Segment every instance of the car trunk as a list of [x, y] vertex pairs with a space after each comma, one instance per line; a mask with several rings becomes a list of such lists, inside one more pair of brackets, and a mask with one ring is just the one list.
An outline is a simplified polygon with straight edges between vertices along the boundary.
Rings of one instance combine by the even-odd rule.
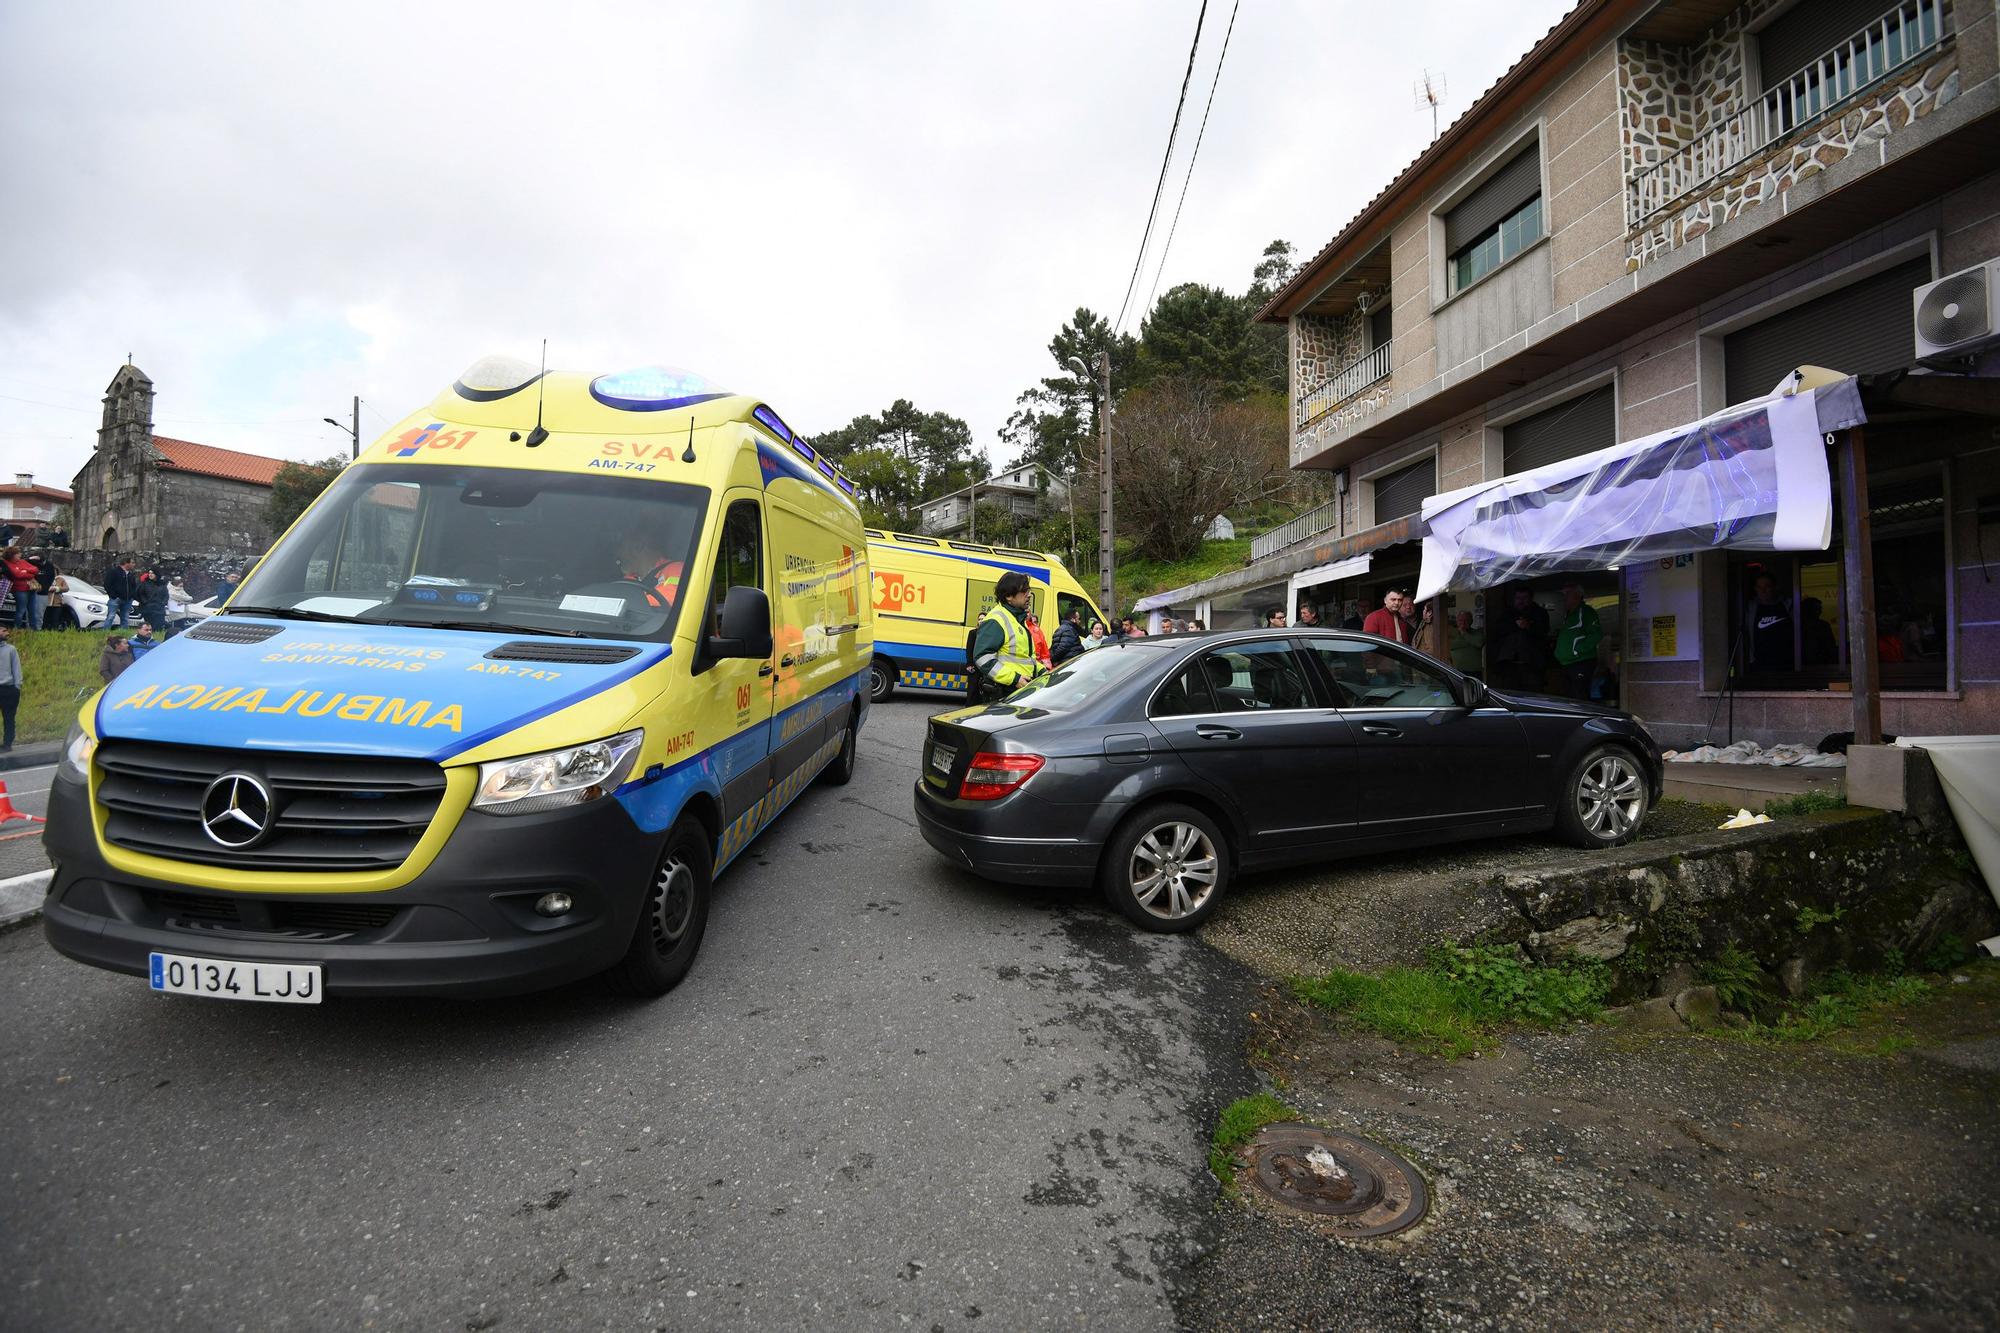
[[969, 709], [934, 717], [930, 720], [923, 750], [921, 771], [924, 780], [934, 795], [953, 800], [958, 796], [972, 757], [982, 751], [999, 752], [1006, 748], [1002, 739], [1004, 733], [1026, 721], [1018, 712], [997, 708]]

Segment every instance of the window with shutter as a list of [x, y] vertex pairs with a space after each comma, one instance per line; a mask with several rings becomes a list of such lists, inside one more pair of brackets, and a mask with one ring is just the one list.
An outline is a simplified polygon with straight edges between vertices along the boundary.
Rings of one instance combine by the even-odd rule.
[[1609, 384], [1503, 427], [1503, 466], [1505, 474], [1512, 475], [1617, 444], [1614, 388]]
[[1930, 260], [1926, 256], [1857, 281], [1724, 337], [1725, 390], [1731, 404], [1768, 395], [1786, 374], [1800, 365], [1816, 365], [1851, 374], [1875, 373], [1909, 366], [1915, 359], [1913, 289], [1932, 280]]
[[1423, 501], [1437, 492], [1437, 459], [1433, 454], [1409, 466], [1373, 479], [1374, 521], [1378, 525], [1417, 513]]
[[1891, 6], [1883, 0], [1801, 0], [1756, 34], [1758, 63], [1763, 89], [1772, 90], [1818, 58], [1849, 39], [1880, 18]]
[[1533, 142], [1460, 203], [1444, 214], [1449, 291], [1460, 292], [1543, 237], [1545, 231], [1541, 192], [1539, 144]]

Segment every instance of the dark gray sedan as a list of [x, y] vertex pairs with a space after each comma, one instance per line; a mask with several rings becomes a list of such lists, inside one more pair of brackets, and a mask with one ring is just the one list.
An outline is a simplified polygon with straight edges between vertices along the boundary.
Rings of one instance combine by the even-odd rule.
[[1579, 847], [1610, 847], [1633, 837], [1663, 783], [1660, 750], [1637, 719], [1617, 710], [1581, 701], [1494, 690], [1408, 648], [1359, 633], [1299, 629], [1211, 633], [1136, 640], [1091, 651], [1003, 703], [941, 714], [930, 721], [914, 803], [925, 839], [946, 857], [991, 880], [1101, 886], [1109, 901], [1135, 923], [1156, 931], [1185, 931], [1208, 917], [1234, 874], [1360, 853], [1551, 829]]

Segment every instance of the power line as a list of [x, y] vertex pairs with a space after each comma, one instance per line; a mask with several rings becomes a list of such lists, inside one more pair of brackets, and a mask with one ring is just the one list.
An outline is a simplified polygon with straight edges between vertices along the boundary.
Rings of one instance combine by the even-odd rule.
[[1231, 13], [1195, 144], [1191, 152], [1175, 213], [1159, 258], [1159, 263], [1147, 303], [1148, 310], [1153, 305], [1185, 200], [1192, 174], [1205, 134], [1205, 129], [1226, 55], [1240, 0], [1234, 0]]
[[1114, 336], [1122, 329], [1143, 263], [1170, 164], [1187, 91], [1191, 79], [1205, 16], [1207, 0], [1202, 0], [1194, 40], [1191, 47], [1167, 146], [1137, 258], [1118, 317], [1112, 328]]

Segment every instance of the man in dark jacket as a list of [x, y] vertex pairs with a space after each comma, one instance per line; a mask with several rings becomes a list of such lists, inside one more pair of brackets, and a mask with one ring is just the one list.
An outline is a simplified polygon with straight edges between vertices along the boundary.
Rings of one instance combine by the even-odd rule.
[[1051, 665], [1059, 667], [1066, 661], [1081, 654], [1084, 650], [1082, 640], [1081, 609], [1072, 608], [1068, 616], [1061, 621], [1050, 640], [1050, 651]]
[[1529, 588], [1517, 587], [1512, 594], [1512, 605], [1489, 629], [1489, 659], [1495, 678], [1494, 683], [1506, 688], [1538, 692], [1544, 690], [1549, 657], [1550, 622], [1546, 611], [1534, 601]]
[[161, 580], [156, 571], [149, 570], [140, 578], [136, 592], [142, 617], [161, 636], [166, 634], [168, 597], [166, 583]]
[[104, 577], [104, 587], [108, 600], [107, 625], [117, 627], [128, 626], [131, 622], [131, 611], [135, 590], [131, 558], [114, 562], [106, 571]]

